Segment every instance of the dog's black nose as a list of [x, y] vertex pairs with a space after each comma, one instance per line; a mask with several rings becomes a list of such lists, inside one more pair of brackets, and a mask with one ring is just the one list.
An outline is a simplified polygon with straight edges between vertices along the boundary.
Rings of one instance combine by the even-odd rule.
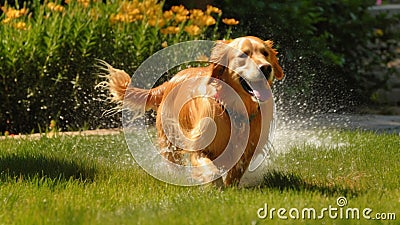
[[261, 65], [260, 68], [261, 72], [262, 72], [267, 80], [269, 79], [272, 71], [272, 66], [269, 64], [264, 64], [266, 65]]

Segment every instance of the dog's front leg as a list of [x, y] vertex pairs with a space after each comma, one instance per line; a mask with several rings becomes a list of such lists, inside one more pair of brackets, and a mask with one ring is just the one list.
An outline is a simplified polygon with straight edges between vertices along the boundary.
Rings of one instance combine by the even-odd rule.
[[247, 148], [244, 154], [243, 154], [239, 160], [228, 172], [224, 182], [226, 187], [227, 186], [236, 185], [236, 186], [239, 185], [240, 180], [244, 174], [250, 163], [252, 156], [252, 154], [248, 155], [250, 154], [245, 154], [248, 153], [248, 149]]
[[193, 178], [202, 183], [208, 183], [212, 182], [215, 185], [221, 187], [223, 186], [223, 182], [220, 171], [208, 157], [202, 153], [192, 153], [191, 156], [191, 162], [193, 167], [192, 174]]

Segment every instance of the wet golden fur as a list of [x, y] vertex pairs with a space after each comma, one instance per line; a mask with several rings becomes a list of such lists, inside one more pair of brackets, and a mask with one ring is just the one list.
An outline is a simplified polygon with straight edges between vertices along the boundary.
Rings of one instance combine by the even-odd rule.
[[[273, 78], [282, 79], [284, 75], [276, 57], [277, 52], [273, 48], [273, 41], [263, 41], [255, 37], [248, 36], [228, 41], [222, 41], [213, 48], [210, 61], [215, 62], [207, 67], [190, 68], [179, 72], [170, 80], [157, 87], [147, 90], [130, 87], [130, 76], [123, 71], [113, 68], [107, 64], [108, 76], [107, 85], [111, 94], [112, 101], [117, 102], [124, 101], [132, 111], [139, 110], [140, 105], [146, 105], [146, 111], [151, 109], [157, 112], [156, 125], [159, 140], [160, 148], [171, 148], [173, 144], [168, 140], [164, 131], [161, 115], [161, 110], [174, 110], [174, 104], [165, 105], [165, 100], [174, 90], [179, 89], [182, 82], [192, 78], [200, 77], [213, 78], [221, 80], [233, 88], [241, 98], [248, 114], [252, 116], [250, 123], [250, 135], [243, 155], [233, 152], [233, 154], [238, 154], [239, 160], [227, 173], [224, 181], [225, 185], [238, 184], [245, 171], [248, 167], [256, 147], [254, 143], [258, 143], [261, 132], [261, 112], [259, 108], [259, 104], [252, 95], [245, 91], [239, 80], [238, 72], [225, 68], [219, 64], [223, 61], [231, 68], [230, 63], [235, 61], [238, 55], [230, 52], [227, 46], [237, 49], [244, 53], [258, 66], [264, 66], [271, 76], [267, 77], [269, 84], [273, 83]], [[237, 102], [226, 100], [223, 105], [217, 99], [209, 98], [194, 98], [184, 104], [179, 112], [179, 126], [186, 138], [192, 142], [187, 145], [187, 149], [179, 149], [175, 151], [167, 151], [162, 154], [173, 162], [180, 163], [181, 153], [188, 153], [189, 149], [191, 156], [191, 164], [195, 166], [202, 166], [206, 165], [205, 169], [193, 172], [193, 178], [207, 181], [211, 181], [215, 175], [218, 175], [218, 170], [212, 161], [222, 154], [229, 141], [231, 126], [230, 118], [226, 112], [226, 106], [235, 110]], [[212, 118], [216, 125], [215, 137], [209, 145], [199, 151], [190, 151], [191, 149], [197, 149], [196, 140], [203, 135], [207, 135], [208, 124], [200, 121], [207, 117]], [[240, 65], [251, 81], [254, 72], [245, 65]], [[200, 85], [212, 85], [202, 80]], [[223, 95], [224, 90], [215, 90]], [[222, 183], [222, 177], [216, 181]]]

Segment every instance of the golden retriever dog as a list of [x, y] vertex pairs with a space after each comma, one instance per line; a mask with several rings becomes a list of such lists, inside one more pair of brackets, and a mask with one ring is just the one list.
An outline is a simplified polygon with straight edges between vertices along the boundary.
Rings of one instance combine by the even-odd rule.
[[[150, 90], [145, 90], [130, 86], [130, 76], [121, 70], [115, 69], [107, 64], [107, 86], [111, 94], [112, 102], [123, 102], [132, 110], [136, 110], [138, 105], [145, 104], [145, 109], [157, 111], [156, 124], [160, 150], [169, 148], [161, 153], [166, 159], [177, 164], [182, 163], [182, 154], [188, 154], [191, 165], [199, 169], [193, 170], [193, 178], [207, 183], [212, 181], [220, 185], [238, 185], [244, 173], [248, 168], [256, 149], [257, 145], [260, 141], [265, 144], [268, 137], [262, 137], [266, 134], [262, 129], [262, 111], [260, 107], [264, 102], [271, 100], [270, 86], [275, 78], [279, 80], [284, 77], [282, 69], [278, 62], [277, 53], [273, 46], [273, 42], [269, 40], [265, 41], [253, 36], [246, 36], [227, 41], [218, 41], [212, 50], [208, 67], [192, 67], [179, 72], [168, 81]], [[194, 97], [182, 102], [180, 93], [187, 91], [188, 87], [196, 91], [194, 86], [207, 88], [213, 92], [206, 97]], [[175, 112], [177, 119], [175, 125], [170, 128], [165, 128], [169, 116], [169, 112]], [[248, 139], [240, 140], [242, 135], [240, 129], [243, 124], [249, 127]], [[167, 132], [178, 135], [185, 135], [183, 139], [175, 138], [180, 142], [189, 142], [176, 145]], [[217, 162], [218, 157], [222, 155], [228, 147], [230, 156]], [[234, 130], [237, 136], [233, 140], [236, 144], [229, 146], [230, 137]], [[215, 129], [211, 132], [211, 125], [203, 118], [211, 118]], [[230, 97], [229, 88], [237, 93], [236, 98]], [[221, 169], [231, 162], [232, 166], [227, 167], [225, 172], [221, 175]], [[238, 144], [244, 145], [242, 150], [236, 148]], [[182, 85], [186, 81], [190, 81], [188, 86]], [[233, 122], [240, 125], [232, 126]], [[245, 110], [238, 110], [243, 106]]]

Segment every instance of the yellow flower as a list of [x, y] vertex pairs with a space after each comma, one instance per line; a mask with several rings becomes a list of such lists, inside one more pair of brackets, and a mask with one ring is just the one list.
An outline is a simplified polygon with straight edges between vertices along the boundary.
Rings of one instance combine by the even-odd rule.
[[179, 27], [171, 26], [166, 27], [168, 28], [161, 29], [161, 33], [164, 34], [175, 34], [179, 32], [180, 30], [180, 28]]
[[27, 14], [28, 12], [29, 11], [25, 8], [23, 8], [19, 10], [10, 8], [2, 7], [1, 8], [4, 13], [5, 13], [6, 17], [6, 18], [15, 19]]
[[178, 6], [173, 6], [172, 5], [171, 10], [164, 12], [164, 15], [162, 15], [166, 18], [169, 18], [166, 20], [170, 20], [173, 18], [176, 23], [181, 23], [187, 20], [188, 19], [187, 15], [189, 14], [189, 11], [182, 5]]
[[126, 20], [124, 16], [121, 14], [111, 14], [110, 18], [110, 22], [112, 23], [121, 22], [127, 22], [124, 20]]
[[9, 23], [12, 19], [13, 18], [6, 18], [2, 20], [2, 23], [5, 24]]
[[218, 8], [211, 5], [207, 5], [206, 14], [210, 15], [210, 14], [214, 13], [218, 14], [222, 14], [222, 10], [221, 10]]
[[174, 19], [175, 21], [175, 22], [179, 23], [183, 22], [187, 20], [187, 16], [185, 15], [177, 14]]
[[170, 9], [169, 11], [165, 11], [163, 14], [164, 19], [168, 20], [168, 21], [172, 19], [174, 15], [172, 11]]
[[165, 41], [161, 44], [162, 48], [164, 48], [168, 47], [168, 43]]
[[210, 26], [215, 24], [216, 23], [215, 19], [211, 16], [208, 15], [208, 16], [203, 17], [202, 21], [205, 26]]
[[383, 30], [381, 29], [375, 29], [375, 35], [379, 37], [383, 36], [384, 34]]
[[149, 9], [144, 11], [144, 14], [150, 16], [155, 16], [159, 13], [156, 12], [158, 11], [157, 8], [151, 8]]
[[205, 14], [204, 13], [202, 10], [196, 9], [194, 9], [190, 11], [190, 19], [192, 20], [193, 24], [200, 26], [200, 27], [205, 26], [210, 26], [215, 24], [216, 22], [216, 21], [212, 16]]
[[134, 9], [132, 9], [128, 11], [128, 10], [124, 12], [125, 14], [132, 15], [140, 14], [140, 10], [136, 8]]
[[201, 17], [205, 14], [204, 13], [202, 10], [198, 9], [194, 9], [190, 11], [190, 16], [191, 20], [193, 17], [193, 19]]
[[47, 5], [47, 9], [48, 7], [51, 11], [62, 12], [64, 9], [64, 7], [60, 5], [58, 5], [52, 2], [49, 2]]
[[51, 10], [57, 5], [53, 2], [49, 2], [47, 5], [47, 8], [51, 9]]
[[226, 24], [227, 25], [231, 25], [229, 26], [234, 25], [240, 24], [238, 23], [240, 22], [232, 18], [231, 19], [225, 18], [221, 20], [223, 21], [222, 22]]
[[153, 14], [154, 10], [152, 9], [145, 9], [142, 2], [139, 3], [137, 0], [135, 0], [131, 2], [123, 2], [117, 14], [113, 14], [110, 16], [110, 20], [112, 23], [119, 22], [134, 22], [139, 20], [143, 20], [144, 17], [145, 19], [145, 14]]
[[158, 3], [157, 5], [157, 0], [145, 0], [140, 3], [143, 8], [148, 9], [154, 7], [152, 8], [156, 8], [160, 5]]
[[148, 24], [151, 26], [155, 27], [155, 26], [159, 27], [163, 27], [166, 23], [163, 19], [159, 19], [155, 17], [156, 18], [152, 18], [148, 20]]
[[78, 0], [78, 3], [82, 4], [84, 7], [85, 8], [87, 8], [89, 5], [90, 4], [90, 0]]
[[[138, 6], [132, 6], [139, 9], [141, 13], [147, 17], [160, 16], [162, 12], [161, 6], [155, 1], [151, 0], [146, 0], [135, 4]], [[136, 0], [135, 2], [137, 2]]]
[[190, 26], [186, 26], [184, 30], [190, 35], [195, 36], [199, 35], [200, 33], [201, 35], [201, 30], [199, 26], [195, 25], [188, 25]]
[[58, 12], [60, 12], [64, 11], [64, 7], [60, 5], [57, 5], [54, 10]]
[[129, 18], [129, 22], [134, 22], [140, 20], [141, 20], [145, 17], [143, 15], [137, 14], [138, 15], [130, 16]]
[[98, 20], [98, 19], [100, 15], [100, 14], [97, 10], [96, 8], [92, 8], [89, 12], [89, 14], [94, 20]]
[[186, 8], [182, 5], [178, 6], [173, 6], [171, 7], [171, 11], [177, 14], [182, 15], [186, 15], [184, 16], [188, 15], [189, 11], [186, 9], [184, 9]]
[[24, 22], [18, 22], [13, 25], [16, 29], [25, 30], [26, 30], [26, 23]]
[[196, 18], [192, 18], [192, 20], [194, 24], [202, 27], [205, 26], [210, 26], [215, 24], [216, 22], [216, 21], [212, 16], [204, 15], [204, 16]]

